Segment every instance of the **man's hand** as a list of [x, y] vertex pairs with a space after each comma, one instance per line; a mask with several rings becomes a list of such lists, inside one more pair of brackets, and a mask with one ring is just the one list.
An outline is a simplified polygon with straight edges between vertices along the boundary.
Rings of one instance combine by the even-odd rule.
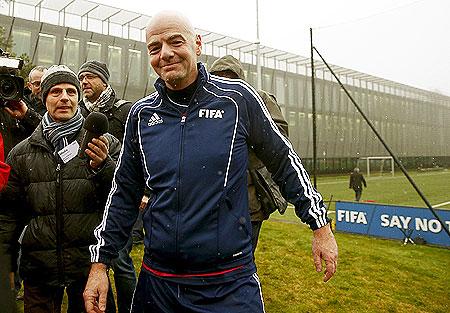
[[5, 106], [5, 110], [12, 118], [20, 120], [24, 118], [28, 110], [28, 107], [24, 101], [20, 100], [21, 101], [9, 101], [7, 106]]
[[322, 260], [325, 260], [326, 269], [324, 274], [323, 281], [326, 282], [333, 276], [336, 271], [337, 267], [338, 255], [338, 249], [336, 241], [334, 236], [331, 230], [331, 225], [327, 224], [327, 225], [314, 231], [314, 236], [312, 244], [312, 252], [315, 266], [317, 272], [322, 272]]
[[96, 170], [96, 169], [100, 168], [103, 163], [106, 159], [108, 155], [109, 145], [108, 141], [105, 136], [100, 136], [99, 139], [95, 138], [93, 138], [91, 142], [88, 143], [88, 145], [89, 149], [86, 149], [85, 152], [90, 158], [91, 159], [89, 163], [91, 167], [92, 168]]
[[88, 279], [83, 295], [86, 311], [88, 313], [101, 313], [105, 312], [106, 308], [107, 299], [107, 295], [109, 284], [106, 265], [101, 263], [93, 263], [91, 267], [90, 273]]
[[141, 202], [139, 208], [140, 211], [144, 211], [144, 210], [146, 207], [148, 203], [149, 199], [149, 197], [145, 195], [144, 195], [141, 200]]

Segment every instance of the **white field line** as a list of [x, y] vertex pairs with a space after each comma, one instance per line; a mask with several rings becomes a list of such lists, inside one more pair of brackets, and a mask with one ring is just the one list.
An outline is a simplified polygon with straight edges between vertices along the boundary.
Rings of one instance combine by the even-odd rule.
[[446, 202], [445, 202], [431, 206], [434, 208], [436, 208], [444, 206], [448, 204], [450, 204], [450, 201]]

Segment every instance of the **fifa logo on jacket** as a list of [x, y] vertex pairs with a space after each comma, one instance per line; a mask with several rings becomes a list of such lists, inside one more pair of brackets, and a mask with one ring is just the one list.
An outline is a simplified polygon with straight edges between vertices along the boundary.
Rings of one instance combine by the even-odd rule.
[[199, 109], [199, 117], [202, 118], [202, 117], [212, 119], [221, 119], [223, 118], [224, 110], [208, 109]]

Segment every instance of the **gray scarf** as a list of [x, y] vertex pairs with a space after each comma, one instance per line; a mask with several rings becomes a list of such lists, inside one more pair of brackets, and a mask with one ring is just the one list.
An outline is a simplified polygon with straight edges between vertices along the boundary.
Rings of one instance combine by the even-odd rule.
[[82, 115], [79, 106], [74, 116], [70, 119], [66, 121], [58, 123], [53, 120], [47, 112], [43, 115], [42, 121], [44, 137], [52, 144], [56, 152], [62, 149], [69, 144], [69, 140], [72, 140], [82, 127], [84, 121], [84, 117]]
[[83, 97], [83, 101], [86, 107], [89, 111], [90, 112], [98, 112], [98, 111], [103, 113], [111, 109], [114, 104], [115, 95], [114, 91], [110, 85], [108, 85], [106, 89], [101, 93], [97, 100], [92, 103], [85, 97]]

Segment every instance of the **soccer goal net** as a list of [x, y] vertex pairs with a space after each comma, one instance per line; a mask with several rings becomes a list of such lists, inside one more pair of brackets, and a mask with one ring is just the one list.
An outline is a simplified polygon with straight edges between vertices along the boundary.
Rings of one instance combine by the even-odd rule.
[[358, 159], [357, 165], [360, 169], [361, 172], [365, 172], [367, 176], [376, 175], [383, 175], [389, 173], [394, 177], [394, 161], [392, 157], [388, 156], [379, 156], [377, 157], [363, 157]]

